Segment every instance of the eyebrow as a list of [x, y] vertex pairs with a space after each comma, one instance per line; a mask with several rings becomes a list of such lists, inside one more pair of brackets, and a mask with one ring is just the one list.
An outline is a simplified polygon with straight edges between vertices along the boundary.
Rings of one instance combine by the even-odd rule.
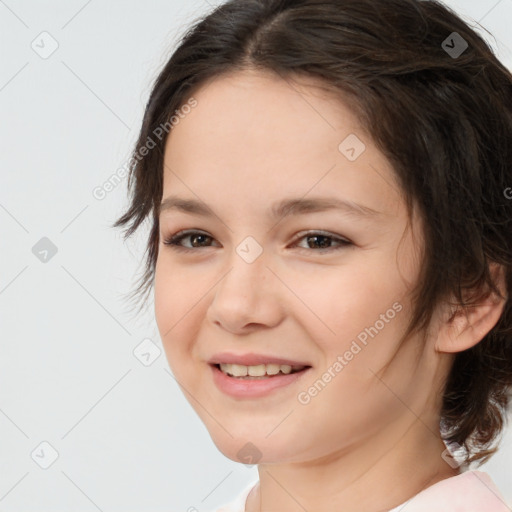
[[[289, 198], [276, 203], [270, 208], [269, 217], [274, 219], [297, 215], [334, 210], [339, 210], [347, 214], [354, 215], [363, 218], [370, 218], [384, 215], [383, 213], [366, 206], [344, 199], [329, 197], [321, 197], [317, 198]], [[213, 210], [203, 202], [193, 199], [181, 198], [177, 196], [170, 196], [161, 202], [159, 214], [165, 211], [175, 210], [190, 214], [206, 217], [217, 217]]]

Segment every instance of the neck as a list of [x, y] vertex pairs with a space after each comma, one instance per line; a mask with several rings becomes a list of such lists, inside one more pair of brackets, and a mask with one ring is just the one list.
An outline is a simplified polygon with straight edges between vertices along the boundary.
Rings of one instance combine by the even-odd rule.
[[[250, 494], [247, 501], [246, 512], [303, 512], [308, 509], [317, 512], [331, 512], [337, 510], [344, 512], [382, 512], [398, 506], [426, 488], [444, 479], [460, 474], [460, 470], [452, 467], [440, 456], [446, 448], [436, 428], [430, 427], [417, 418], [408, 426], [402, 424], [402, 438], [392, 440], [389, 432], [383, 431], [378, 436], [325, 457], [320, 457], [312, 461], [281, 464], [262, 464], [258, 466], [259, 482]], [[388, 431], [396, 432], [396, 424]]]

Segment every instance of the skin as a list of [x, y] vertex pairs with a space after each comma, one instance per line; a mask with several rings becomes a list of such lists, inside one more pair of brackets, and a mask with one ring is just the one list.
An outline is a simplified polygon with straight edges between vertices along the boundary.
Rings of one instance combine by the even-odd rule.
[[[406, 207], [390, 166], [351, 111], [349, 102], [327, 95], [312, 78], [283, 79], [258, 71], [244, 71], [218, 77], [193, 93], [198, 104], [171, 132], [166, 143], [163, 199], [171, 195], [204, 201], [216, 214], [210, 218], [174, 210], [160, 212], [160, 242], [155, 277], [155, 316], [169, 365], [188, 400], [206, 426], [216, 446], [226, 456], [238, 462], [238, 451], [250, 441], [262, 455], [258, 462], [259, 484], [248, 497], [246, 511], [311, 511], [378, 512], [397, 506], [428, 486], [460, 473], [440, 456], [445, 449], [438, 430], [443, 381], [457, 352], [474, 344], [495, 324], [501, 311], [499, 306], [472, 309], [471, 318], [452, 321], [443, 309], [436, 315], [431, 336], [423, 343], [418, 335], [398, 344], [412, 313], [410, 293], [421, 267], [422, 223], [415, 213], [408, 230]], [[208, 358], [221, 351], [265, 353], [306, 362], [313, 367], [309, 377], [261, 398], [232, 398], [222, 393], [213, 383]], [[380, 212], [368, 218], [334, 210], [273, 219], [267, 216], [271, 205], [283, 199], [328, 196], [352, 201]], [[371, 326], [397, 302], [403, 307], [307, 405], [299, 402], [297, 396], [323, 375], [366, 327]], [[367, 149], [351, 163], [337, 147], [351, 133], [365, 143]], [[255, 239], [264, 252], [249, 264], [235, 250], [248, 235]], [[184, 229], [200, 230], [206, 237], [187, 237], [181, 243], [192, 250], [180, 252], [162, 241]], [[335, 239], [315, 244], [314, 232], [350, 240], [351, 245], [339, 247]]]

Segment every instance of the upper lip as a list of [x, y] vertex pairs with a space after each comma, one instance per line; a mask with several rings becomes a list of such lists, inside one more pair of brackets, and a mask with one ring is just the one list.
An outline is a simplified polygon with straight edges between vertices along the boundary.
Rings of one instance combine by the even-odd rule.
[[239, 354], [228, 352], [223, 352], [213, 355], [208, 362], [213, 365], [222, 363], [231, 364], [238, 364], [246, 366], [254, 366], [264, 364], [274, 364], [296, 366], [312, 366], [306, 362], [288, 359], [271, 355], [259, 354], [251, 353]]

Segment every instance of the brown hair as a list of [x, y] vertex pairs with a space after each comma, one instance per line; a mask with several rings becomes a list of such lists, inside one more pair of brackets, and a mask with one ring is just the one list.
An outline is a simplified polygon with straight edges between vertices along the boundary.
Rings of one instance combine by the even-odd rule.
[[[145, 255], [145, 271], [133, 296], [146, 298], [153, 284], [159, 241], [159, 206], [162, 199], [165, 137], [161, 129], [197, 88], [222, 74], [250, 68], [270, 72], [284, 78], [296, 75], [316, 77], [341, 96], [350, 98], [352, 107], [377, 146], [393, 165], [409, 210], [416, 204], [423, 220], [425, 244], [421, 277], [416, 286], [415, 309], [408, 332], [427, 329], [437, 304], [451, 296], [466, 308], [482, 298], [482, 294], [464, 302], [465, 290], [491, 290], [501, 296], [488, 269], [491, 262], [503, 265], [507, 298], [512, 292], [512, 159], [512, 75], [495, 56], [486, 42], [452, 11], [437, 1], [393, 0], [232, 0], [215, 9], [188, 30], [153, 84], [129, 172], [128, 187], [132, 202], [127, 211], [115, 222], [114, 227], [126, 226], [125, 239], [131, 236], [147, 218], [151, 224]], [[512, 310], [509, 299], [497, 324], [474, 348], [457, 353], [444, 390], [440, 430], [447, 445], [457, 443], [465, 450], [465, 462], [485, 462], [498, 448], [490, 446], [503, 429], [512, 383]], [[156, 146], [140, 159], [140, 151], [151, 139]]]

